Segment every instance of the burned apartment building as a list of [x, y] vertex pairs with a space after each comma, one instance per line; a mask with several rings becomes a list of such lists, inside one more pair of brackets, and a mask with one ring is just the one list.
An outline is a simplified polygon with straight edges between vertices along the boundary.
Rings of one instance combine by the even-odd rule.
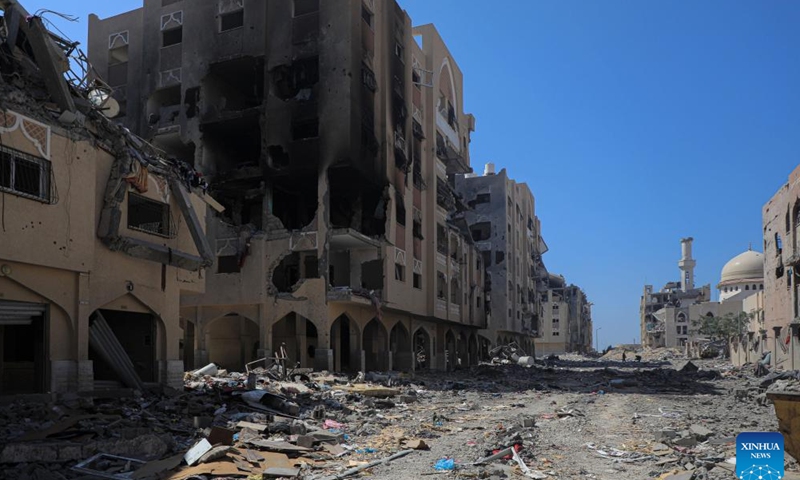
[[491, 345], [500, 345], [514, 342], [533, 355], [534, 339], [541, 331], [541, 305], [540, 294], [546, 291], [548, 274], [542, 259], [547, 247], [542, 237], [540, 221], [535, 214], [535, 200], [526, 183], [518, 183], [509, 177], [505, 169], [495, 174], [495, 165], [490, 163], [485, 166], [483, 176], [471, 173], [457, 175], [455, 181], [457, 193], [466, 207], [459, 215], [468, 224], [472, 239], [480, 252], [486, 274], [486, 297], [487, 327], [480, 333]]
[[574, 285], [567, 285], [565, 277], [549, 273], [547, 283], [547, 291], [540, 294], [542, 311], [540, 332], [535, 341], [537, 354], [544, 355], [571, 353], [588, 353], [592, 348], [592, 326], [591, 305], [582, 289]]
[[46, 30], [47, 18], [29, 14], [20, 3], [0, 0], [0, 208], [3, 212], [0, 230], [0, 395], [93, 390], [121, 384], [141, 390], [153, 382], [180, 387], [184, 370], [181, 355], [180, 294], [203, 291], [205, 284], [198, 272], [215, 261], [204, 232], [207, 198], [187, 181], [192, 169], [163, 157], [158, 150], [111, 121], [117, 103], [108, 100], [110, 88], [89, 78], [91, 67], [73, 42]]
[[126, 111], [122, 123], [201, 172], [224, 210], [208, 217], [208, 235], [216, 257], [214, 269], [206, 272], [206, 293], [181, 297], [186, 366], [200, 366], [211, 361], [233, 370], [284, 349], [290, 360], [304, 367], [333, 370], [448, 369], [477, 362], [479, 348], [478, 331], [485, 326], [482, 263], [467, 229], [453, 215], [458, 205], [453, 190], [453, 176], [469, 172], [469, 142], [476, 120], [463, 112], [462, 74], [433, 25], [412, 28], [410, 17], [393, 1], [351, 0], [145, 0], [142, 8], [106, 19], [90, 18], [90, 57]]

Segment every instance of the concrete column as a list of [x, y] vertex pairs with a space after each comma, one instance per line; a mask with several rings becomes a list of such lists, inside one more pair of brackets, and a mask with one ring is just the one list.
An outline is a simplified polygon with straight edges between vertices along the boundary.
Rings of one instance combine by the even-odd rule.
[[301, 364], [301, 367], [309, 367], [311, 363], [307, 353], [307, 321], [298, 315], [296, 325], [296, 341], [298, 360]]
[[387, 360], [387, 370], [391, 372], [394, 368], [393, 356], [393, 352], [388, 350], [387, 355], [388, 355]]
[[774, 326], [776, 327], [772, 327], [774, 332], [773, 345], [771, 359], [772, 368], [773, 367], [777, 366], [778, 346], [779, 339], [781, 334], [782, 327], [778, 326]]
[[[55, 360], [50, 362], [50, 391], [54, 393], [73, 391], [77, 390], [77, 362], [69, 360]], [[2, 340], [2, 334], [0, 334], [0, 340]]]
[[800, 365], [800, 361], [797, 360], [795, 356], [800, 353], [796, 347], [796, 344], [798, 340], [798, 334], [800, 331], [800, 323], [790, 323], [791, 333], [789, 348], [790, 364], [788, 368], [792, 370], [797, 369]]
[[356, 365], [360, 366], [359, 367], [359, 371], [367, 373], [366, 372], [366, 352], [363, 350], [358, 350], [357, 353], [357, 361]]
[[203, 349], [195, 349], [194, 361], [195, 365], [198, 369], [208, 365], [209, 361], [209, 354], [207, 350]]
[[334, 356], [333, 349], [327, 348], [317, 348], [315, 351], [314, 365], [314, 369], [317, 371], [327, 370], [328, 371], [334, 371]]
[[77, 391], [89, 391], [94, 390], [93, 361], [89, 360], [81, 360], [77, 362]]
[[[202, 307], [198, 306], [195, 310], [195, 350], [206, 350], [206, 334], [205, 330], [206, 325], [202, 318]], [[206, 364], [204, 364], [197, 367], [200, 368]], [[195, 365], [199, 365], [196, 362]], [[197, 356], [195, 353], [195, 357]]]
[[89, 317], [91, 313], [89, 302], [90, 292], [90, 274], [86, 273], [79, 273], [77, 281], [78, 283], [78, 302], [76, 316], [74, 319], [75, 332], [74, 347], [75, 347], [74, 358], [79, 361], [84, 361], [89, 359]]
[[161, 362], [162, 374], [160, 383], [167, 386], [178, 389], [182, 389], [183, 385], [184, 365], [182, 360], [167, 360]]

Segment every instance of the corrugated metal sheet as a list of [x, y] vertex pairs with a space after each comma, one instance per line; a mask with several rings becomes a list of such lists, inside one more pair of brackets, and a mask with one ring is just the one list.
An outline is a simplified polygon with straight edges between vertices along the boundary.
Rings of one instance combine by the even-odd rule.
[[0, 325], [11, 322], [16, 323], [23, 321], [28, 321], [37, 316], [43, 315], [47, 310], [47, 304], [22, 302], [1, 301], [0, 304]]

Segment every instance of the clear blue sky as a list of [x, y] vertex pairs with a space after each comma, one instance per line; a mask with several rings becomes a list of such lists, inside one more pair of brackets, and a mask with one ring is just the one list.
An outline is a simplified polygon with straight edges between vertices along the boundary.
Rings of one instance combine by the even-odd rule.
[[[472, 164], [478, 171], [486, 161], [508, 169], [511, 177], [528, 183], [537, 199], [537, 210], [550, 251], [544, 256], [548, 269], [583, 287], [593, 302], [595, 326], [600, 328], [601, 345], [638, 340], [638, 302], [644, 282], [659, 286], [678, 278], [679, 238], [695, 237], [696, 282], [716, 284], [723, 263], [752, 244], [761, 251], [761, 207], [779, 189], [800, 159], [800, 2], [785, 0], [769, 2], [722, 0], [695, 2], [611, 0], [555, 1], [400, 0], [416, 24], [435, 23], [465, 75], [465, 109], [478, 117], [472, 145]], [[105, 17], [141, 6], [141, 0], [92, 1], [32, 0], [24, 2], [30, 12], [44, 7], [81, 16], [80, 23], [56, 22], [69, 36], [85, 44], [88, 12]]]

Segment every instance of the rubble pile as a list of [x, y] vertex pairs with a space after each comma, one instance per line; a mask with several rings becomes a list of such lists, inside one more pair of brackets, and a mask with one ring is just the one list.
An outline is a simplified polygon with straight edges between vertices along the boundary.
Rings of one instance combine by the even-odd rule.
[[124, 390], [65, 395], [52, 402], [19, 401], [0, 410], [0, 479], [29, 480], [66, 479], [90, 476], [115, 480], [240, 478], [257, 479], [280, 478], [325, 479], [346, 478], [368, 472], [378, 478], [416, 478], [437, 473], [479, 478], [608, 478], [625, 473], [630, 478], [713, 479], [731, 477], [736, 435], [743, 431], [775, 431], [777, 422], [771, 402], [761, 399], [768, 389], [798, 389], [797, 372], [780, 372], [756, 378], [752, 369], [705, 361], [682, 361], [666, 366], [643, 362], [611, 362], [566, 355], [544, 367], [531, 368], [517, 363], [483, 364], [468, 370], [410, 375], [395, 373], [361, 373], [355, 376], [307, 371], [286, 376], [275, 370], [259, 368], [243, 372], [225, 372], [214, 365], [186, 374], [183, 391], [160, 387], [157, 391]]

